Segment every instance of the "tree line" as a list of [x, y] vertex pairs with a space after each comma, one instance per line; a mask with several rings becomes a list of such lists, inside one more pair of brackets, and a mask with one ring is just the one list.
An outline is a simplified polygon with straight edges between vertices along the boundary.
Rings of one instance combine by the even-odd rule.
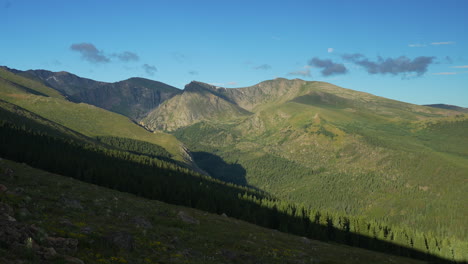
[[459, 249], [446, 239], [441, 239], [429, 234], [418, 233], [385, 225], [375, 221], [322, 212], [303, 206], [276, 199], [256, 190], [219, 181], [166, 161], [155, 158], [150, 155], [143, 155], [78, 140], [73, 138], [52, 136], [45, 132], [37, 131], [33, 127], [16, 125], [4, 120], [0, 120], [0, 153], [2, 157], [25, 163], [44, 170], [75, 178], [87, 182], [152, 199], [195, 208], [219, 214], [225, 213], [230, 216], [262, 226], [307, 237], [324, 241], [330, 241], [413, 258], [434, 261], [438, 263], [454, 263], [463, 249]]

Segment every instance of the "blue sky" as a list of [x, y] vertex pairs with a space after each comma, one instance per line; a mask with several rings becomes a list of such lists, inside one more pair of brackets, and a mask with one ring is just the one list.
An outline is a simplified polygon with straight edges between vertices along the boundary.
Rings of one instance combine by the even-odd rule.
[[418, 104], [445, 103], [468, 107], [468, 0], [346, 1], [243, 1], [189, 1], [167, 0], [160, 1], [78, 0], [57, 1], [47, 0], [0, 0], [1, 39], [0, 44], [0, 65], [23, 70], [31, 69], [64, 70], [84, 77], [102, 81], [113, 82], [137, 76], [161, 81], [179, 88], [194, 80], [230, 87], [244, 87], [278, 77], [325, 81], [344, 87], [394, 99]]

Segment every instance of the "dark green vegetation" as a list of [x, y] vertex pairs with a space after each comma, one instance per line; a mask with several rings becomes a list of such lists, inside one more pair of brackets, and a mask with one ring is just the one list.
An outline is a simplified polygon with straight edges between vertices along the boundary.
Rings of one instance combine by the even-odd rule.
[[441, 257], [458, 261], [466, 259], [466, 194], [467, 150], [466, 118], [462, 113], [406, 104], [321, 83], [279, 79], [265, 82], [250, 88], [226, 89], [195, 82], [188, 85], [183, 93], [164, 102], [140, 123], [150, 128], [169, 129], [189, 147], [200, 168], [216, 178], [256, 189], [234, 186], [193, 172], [190, 157], [183, 154], [184, 147], [169, 135], [160, 132], [148, 133], [122, 117], [88, 105], [69, 102], [49, 87], [11, 72], [0, 69], [4, 82], [0, 90], [2, 101], [2, 156], [85, 181], [151, 198], [235, 217], [263, 226], [326, 241], [332, 241], [422, 259]]
[[[327, 83], [277, 79], [246, 88], [228, 89], [193, 83], [189, 84], [183, 94], [166, 101], [142, 121], [149, 129], [165, 129], [171, 131], [194, 152], [210, 153], [222, 159], [224, 163], [212, 163], [202, 168], [216, 178], [255, 187], [283, 199], [341, 215], [363, 217], [406, 229], [435, 234], [439, 238], [450, 238], [466, 246], [467, 232], [466, 220], [468, 216], [466, 194], [468, 190], [466, 183], [468, 172], [468, 137], [467, 116], [461, 112], [408, 104], [337, 87]], [[206, 102], [223, 102], [231, 107], [216, 108], [217, 104], [194, 104], [202, 99]], [[230, 164], [240, 168], [238, 175], [226, 174], [226, 169]], [[240, 108], [245, 110], [241, 116], [237, 110], [222, 114], [217, 112]], [[203, 115], [209, 108], [210, 116]]]
[[[48, 237], [57, 237], [79, 242], [76, 250], [56, 248], [56, 255], [50, 257], [49, 263], [80, 263], [63, 261], [68, 254], [87, 263], [117, 264], [128, 263], [142, 264], [163, 263], [197, 263], [201, 264], [220, 263], [327, 263], [332, 264], [345, 262], [350, 264], [373, 263], [389, 263], [416, 264], [425, 262], [349, 247], [315, 241], [263, 228], [238, 220], [184, 207], [176, 206], [96, 186], [6, 160], [0, 160], [0, 181], [9, 189], [5, 192], [0, 192], [0, 206], [7, 204], [13, 209], [11, 215], [16, 218], [18, 225], [35, 226], [37, 231], [31, 235], [34, 242], [42, 246], [47, 245]], [[22, 260], [28, 263], [38, 263], [40, 258], [27, 249], [17, 250], [6, 249], [6, 245], [0, 244], [0, 263], [7, 264]], [[4, 173], [8, 168], [14, 172], [9, 175]], [[0, 237], [1, 242], [5, 237]]]

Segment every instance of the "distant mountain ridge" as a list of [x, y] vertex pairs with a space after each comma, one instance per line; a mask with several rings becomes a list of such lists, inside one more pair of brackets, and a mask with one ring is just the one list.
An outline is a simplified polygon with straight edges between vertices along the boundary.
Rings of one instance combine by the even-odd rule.
[[428, 105], [423, 105], [425, 106], [437, 108], [452, 110], [461, 112], [465, 112], [468, 113], [468, 108], [461, 107], [453, 105], [443, 104], [426, 104]]
[[15, 74], [42, 82], [46, 85], [55, 89], [67, 97], [70, 101], [87, 103], [127, 116], [136, 121], [144, 117], [153, 109], [157, 107], [166, 100], [183, 92], [179, 89], [163, 83], [142, 78], [131, 78], [126, 80], [113, 83], [102, 82], [80, 77], [76, 75], [63, 71], [59, 72], [54, 72], [43, 70], [35, 70], [21, 71], [8, 69]]

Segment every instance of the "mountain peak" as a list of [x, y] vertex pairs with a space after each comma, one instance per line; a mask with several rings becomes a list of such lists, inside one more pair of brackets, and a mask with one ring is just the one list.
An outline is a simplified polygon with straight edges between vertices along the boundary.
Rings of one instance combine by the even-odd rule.
[[191, 81], [190, 83], [185, 86], [184, 91], [191, 92], [198, 92], [203, 91], [216, 92], [220, 89], [227, 89], [222, 87], [212, 85], [207, 83], [196, 81]]

